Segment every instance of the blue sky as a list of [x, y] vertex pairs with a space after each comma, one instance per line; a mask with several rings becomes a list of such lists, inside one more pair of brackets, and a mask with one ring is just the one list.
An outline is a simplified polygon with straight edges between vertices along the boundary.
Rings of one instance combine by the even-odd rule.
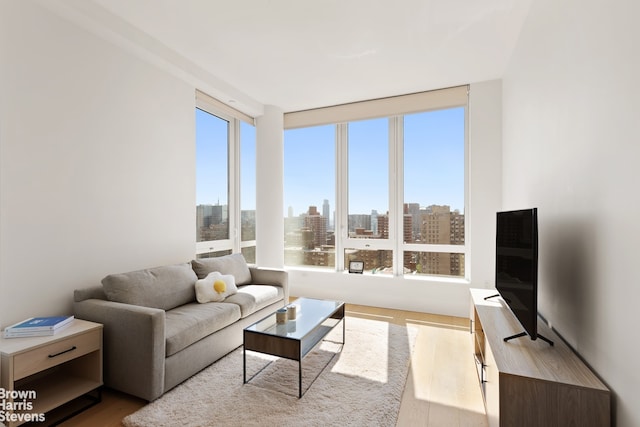
[[[445, 204], [464, 212], [464, 108], [456, 108], [404, 116], [404, 161], [405, 179], [404, 202], [418, 203], [423, 207], [432, 204]], [[284, 212], [286, 216], [289, 206], [293, 207], [294, 216], [306, 212], [311, 204], [321, 209], [324, 198], [328, 199], [333, 212], [335, 208], [335, 125], [285, 131]], [[389, 169], [388, 150], [388, 118], [349, 123], [349, 214], [369, 214], [373, 208], [382, 214], [388, 210]], [[219, 142], [227, 139], [227, 122], [196, 109], [197, 169], [197, 204], [227, 204], [226, 180], [227, 166], [226, 145]], [[255, 150], [255, 128], [242, 122], [241, 132], [242, 142], [242, 209], [255, 209]]]
[[[404, 202], [418, 203], [423, 207], [433, 204], [448, 205], [464, 213], [464, 107], [404, 116], [404, 161], [405, 179]], [[329, 199], [332, 212], [335, 207], [335, 125], [285, 131], [285, 163], [284, 214], [291, 205], [295, 215], [306, 212], [309, 205], [315, 205], [320, 209], [324, 199]], [[389, 173], [388, 119], [384, 118], [350, 123], [348, 132], [349, 144], [349, 214], [369, 214], [373, 208], [382, 214], [388, 210]]]
[[196, 108], [196, 205], [205, 204], [215, 204], [219, 202], [222, 205], [227, 204], [227, 157], [228, 157], [226, 144], [220, 141], [227, 141], [228, 129], [228, 122]]
[[293, 212], [295, 216], [307, 211], [310, 205], [316, 205], [321, 212], [324, 199], [328, 199], [332, 210], [335, 206], [335, 125], [327, 125], [311, 128], [296, 129], [285, 131], [284, 144], [284, 215], [287, 215], [289, 206], [293, 206]]
[[[228, 128], [228, 123], [224, 120], [196, 108], [196, 204], [227, 204], [227, 189], [228, 181], [226, 177], [228, 172], [227, 163], [228, 154], [226, 144]], [[240, 130], [241, 138], [241, 209], [246, 210], [255, 210], [255, 187], [256, 177], [255, 173], [256, 161], [256, 131], [254, 127], [242, 121]]]

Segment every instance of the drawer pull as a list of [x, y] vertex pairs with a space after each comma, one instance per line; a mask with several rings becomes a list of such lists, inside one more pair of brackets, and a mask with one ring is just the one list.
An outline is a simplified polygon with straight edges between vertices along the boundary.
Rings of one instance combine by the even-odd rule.
[[52, 355], [48, 355], [49, 358], [53, 358], [61, 355], [72, 351], [78, 348], [75, 346], [74, 346], [68, 349]]

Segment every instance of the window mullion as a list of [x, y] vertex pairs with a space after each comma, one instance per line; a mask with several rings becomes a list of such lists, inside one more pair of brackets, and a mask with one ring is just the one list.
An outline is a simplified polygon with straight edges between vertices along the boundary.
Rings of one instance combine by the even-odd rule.
[[389, 183], [390, 195], [390, 211], [391, 221], [390, 238], [393, 243], [393, 275], [400, 276], [404, 273], [403, 252], [402, 248], [403, 238], [403, 220], [404, 216], [403, 201], [404, 176], [403, 167], [403, 139], [402, 116], [394, 116], [389, 119], [389, 143], [390, 147], [389, 151], [390, 163]]
[[240, 122], [236, 119], [232, 119], [229, 123], [229, 146], [228, 150], [229, 156], [229, 198], [229, 233], [232, 244], [232, 253], [240, 252], [239, 240], [240, 208], [239, 204], [240, 196], [240, 132]]
[[336, 140], [335, 144], [336, 154], [336, 209], [334, 229], [336, 246], [335, 249], [335, 265], [336, 271], [342, 271], [345, 269], [344, 260], [344, 250], [348, 237], [348, 162], [348, 124], [336, 124]]
[[465, 235], [464, 244], [465, 264], [464, 266], [465, 270], [464, 277], [469, 280], [470, 279], [471, 265], [470, 239], [469, 226], [470, 223], [469, 218], [470, 211], [469, 210], [469, 187], [470, 189], [469, 180], [470, 175], [469, 172], [470, 159], [469, 148], [469, 108], [467, 103], [464, 108], [464, 211], [465, 221], [464, 225]]

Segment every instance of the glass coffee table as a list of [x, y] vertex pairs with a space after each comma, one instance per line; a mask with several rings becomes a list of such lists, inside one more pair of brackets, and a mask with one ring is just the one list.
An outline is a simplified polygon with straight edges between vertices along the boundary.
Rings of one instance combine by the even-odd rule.
[[276, 312], [270, 315], [244, 329], [243, 334], [243, 380], [245, 384], [248, 382], [246, 368], [246, 354], [248, 350], [298, 361], [299, 367], [299, 398], [303, 396], [302, 385], [302, 359], [342, 321], [342, 345], [345, 341], [345, 322], [344, 315], [345, 311], [344, 302], [306, 298], [300, 298], [288, 305], [296, 305], [296, 318], [282, 323], [276, 323]]

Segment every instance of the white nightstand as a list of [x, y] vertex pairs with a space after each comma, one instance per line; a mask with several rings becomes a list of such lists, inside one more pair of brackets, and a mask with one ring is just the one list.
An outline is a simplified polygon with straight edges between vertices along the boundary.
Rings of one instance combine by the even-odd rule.
[[[101, 324], [78, 319], [74, 319], [71, 324], [52, 336], [0, 339], [0, 387], [5, 394], [11, 394], [17, 397], [12, 401], [22, 405], [22, 410], [13, 411], [0, 409], [0, 413], [6, 416], [22, 416], [26, 413], [39, 416], [78, 397], [100, 389], [103, 383], [102, 370], [102, 336], [103, 328]], [[27, 421], [15, 420], [3, 422], [9, 427], [20, 425]], [[5, 400], [5, 408], [7, 402], [12, 400], [12, 396]]]

